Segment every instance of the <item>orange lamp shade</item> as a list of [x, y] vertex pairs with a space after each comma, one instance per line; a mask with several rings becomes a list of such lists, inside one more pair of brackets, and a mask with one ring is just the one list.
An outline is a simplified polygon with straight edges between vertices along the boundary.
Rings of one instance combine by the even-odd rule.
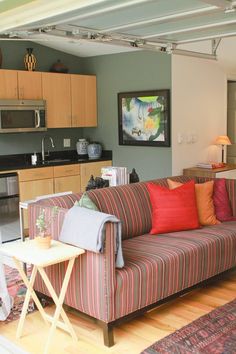
[[229, 138], [227, 137], [229, 136], [218, 136], [215, 141], [215, 144], [220, 145], [231, 145], [231, 142]]

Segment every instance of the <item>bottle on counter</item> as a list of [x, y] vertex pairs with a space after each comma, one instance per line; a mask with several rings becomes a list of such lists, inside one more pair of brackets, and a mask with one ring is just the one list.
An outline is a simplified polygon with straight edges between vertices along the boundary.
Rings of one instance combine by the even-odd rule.
[[31, 163], [32, 165], [36, 165], [37, 163], [37, 155], [35, 151], [33, 155], [31, 155]]

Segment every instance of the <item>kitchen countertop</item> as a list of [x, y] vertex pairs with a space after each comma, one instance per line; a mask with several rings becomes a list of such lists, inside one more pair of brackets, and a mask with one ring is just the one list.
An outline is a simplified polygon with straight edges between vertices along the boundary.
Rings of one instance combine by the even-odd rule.
[[[112, 160], [112, 151], [108, 150], [103, 150], [101, 158], [97, 159], [81, 158], [74, 149], [69, 151], [63, 151], [51, 152], [45, 163], [43, 163], [40, 159], [36, 165], [31, 164], [31, 154], [2, 155], [0, 155], [0, 172], [15, 170], [45, 167], [64, 165], [75, 164], [81, 164], [86, 163], [103, 161]], [[37, 153], [38, 159], [41, 157], [41, 153]]]

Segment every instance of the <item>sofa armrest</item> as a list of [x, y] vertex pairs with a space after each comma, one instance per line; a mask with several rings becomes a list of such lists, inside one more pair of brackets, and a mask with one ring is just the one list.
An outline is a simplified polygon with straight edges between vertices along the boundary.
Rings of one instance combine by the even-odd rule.
[[[115, 244], [117, 228], [115, 223], [107, 222], [105, 230], [105, 245], [103, 253], [96, 253], [91, 251], [87, 251], [76, 260], [71, 279], [75, 280], [69, 283], [69, 287], [65, 299], [66, 304], [103, 321], [108, 322], [115, 319], [115, 304], [114, 300], [115, 296]], [[46, 219], [52, 219], [53, 207], [46, 206], [39, 203], [30, 204], [29, 211], [29, 234], [30, 238], [34, 238], [37, 233], [37, 229], [35, 223], [36, 219], [43, 209], [45, 210]], [[65, 271], [65, 262], [58, 265], [47, 267], [47, 273], [56, 291], [60, 293], [60, 283], [64, 277]], [[59, 208], [58, 214], [53, 219], [51, 225], [51, 232], [52, 238], [57, 240], [63, 223], [64, 217], [69, 209]], [[50, 296], [41, 278], [37, 277], [35, 285], [36, 290]], [[60, 273], [60, 278], [57, 277]]]

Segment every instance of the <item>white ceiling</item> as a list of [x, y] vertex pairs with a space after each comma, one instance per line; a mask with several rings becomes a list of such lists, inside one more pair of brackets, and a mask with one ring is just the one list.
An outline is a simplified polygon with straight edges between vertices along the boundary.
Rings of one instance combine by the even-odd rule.
[[230, 66], [234, 65], [233, 61], [236, 56], [236, 1], [230, 0], [49, 0], [0, 0], [0, 40], [20, 40], [24, 39], [36, 42], [52, 48], [82, 57], [110, 54], [120, 52], [138, 50], [149, 50], [183, 54], [183, 49], [199, 52], [208, 53], [211, 59], [216, 53], [221, 60], [226, 56]]

